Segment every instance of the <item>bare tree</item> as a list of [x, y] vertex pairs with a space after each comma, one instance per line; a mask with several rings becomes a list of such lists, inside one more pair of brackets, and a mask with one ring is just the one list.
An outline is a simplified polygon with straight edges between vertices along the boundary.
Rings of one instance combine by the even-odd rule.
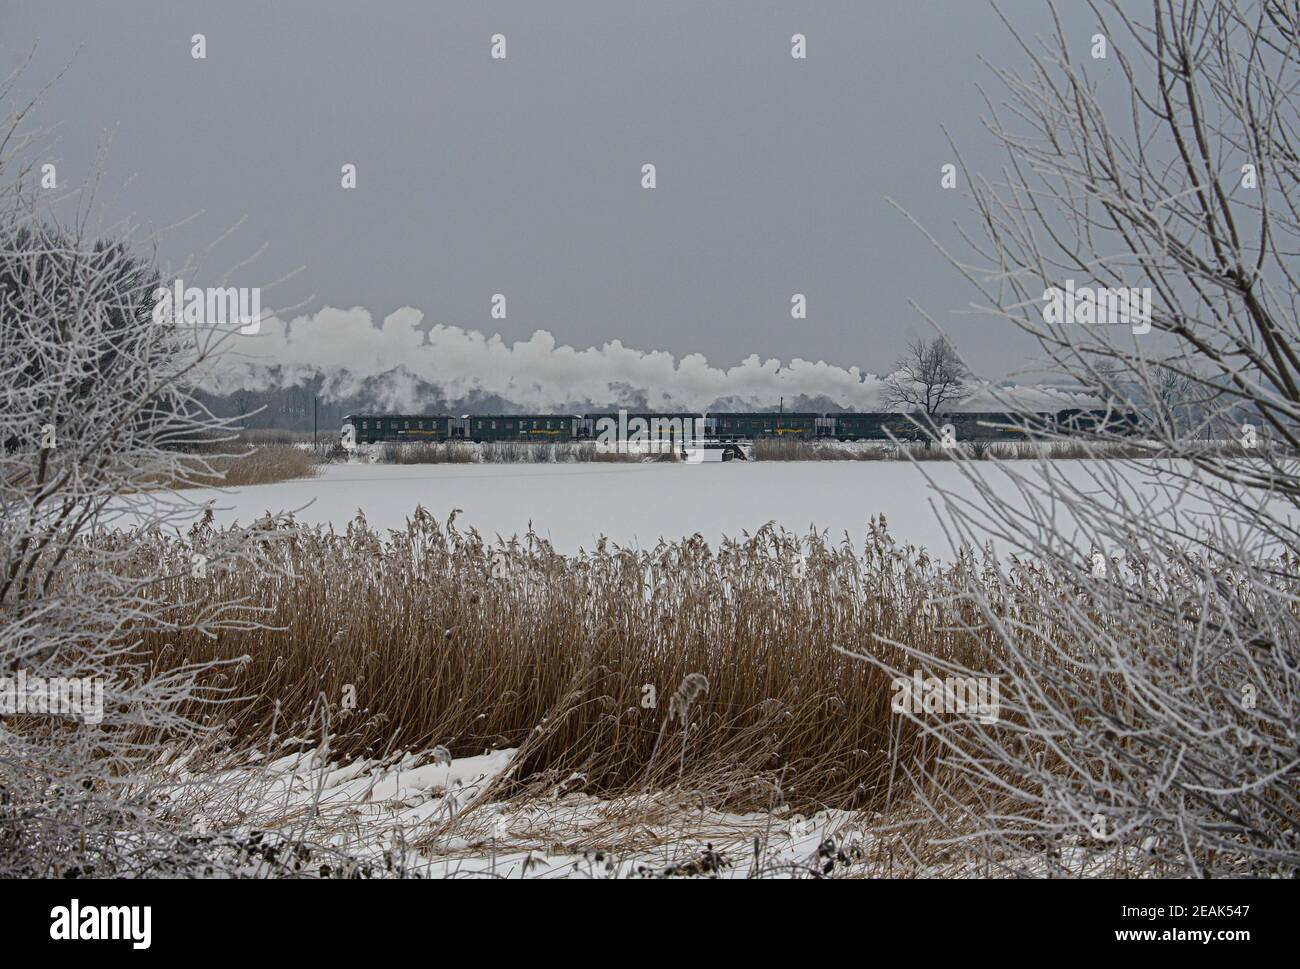
[[1190, 376], [1173, 367], [1166, 367], [1161, 369], [1155, 381], [1154, 389], [1157, 395], [1154, 402], [1167, 414], [1175, 432], [1186, 433], [1195, 422], [1194, 414], [1197, 403], [1204, 397], [1200, 385]]
[[[1128, 386], [1129, 399], [1125, 402], [1126, 408], [1135, 409], [1143, 413], [1146, 425], [1163, 424], [1171, 433], [1194, 438], [1229, 433], [1231, 428], [1210, 419], [1216, 413], [1216, 402], [1224, 397], [1220, 389], [1200, 378], [1194, 363], [1179, 361], [1153, 366], [1150, 379], [1144, 384], [1132, 384]], [[1114, 385], [1118, 388], [1125, 385], [1117, 378]]]
[[[936, 485], [954, 546], [973, 566], [944, 609], [958, 627], [995, 640], [982, 669], [944, 670], [935, 658], [912, 650], [917, 666], [944, 674], [995, 675], [1002, 689], [1002, 719], [992, 726], [954, 718], [924, 721], [946, 754], [937, 774], [918, 778], [918, 793], [949, 832], [946, 842], [1011, 871], [1200, 874], [1295, 873], [1300, 863], [1300, 626], [1296, 550], [1300, 545], [1300, 329], [1298, 325], [1300, 217], [1299, 13], [1294, 3], [1155, 0], [1139, 20], [1127, 4], [1094, 2], [1097, 26], [1032, 40], [1011, 29], [1028, 68], [994, 67], [1005, 97], [987, 100], [986, 125], [1007, 157], [996, 181], [962, 168], [978, 218], [971, 258], [947, 257], [981, 293], [988, 313], [1033, 335], [1054, 366], [1117, 408], [1132, 400], [1131, 387], [1158, 401], [1164, 388], [1204, 388], [1208, 419], [1226, 424], [1252, 413], [1270, 445], [1245, 420], [1224, 449], [1193, 448], [1172, 422], [1144, 413], [1136, 437], [1103, 425], [1089, 443], [1097, 459], [1070, 473], [957, 460], [966, 488]], [[1064, 289], [1151, 290], [1149, 319], [1098, 319], [1098, 314], [1046, 312], [1047, 301]], [[1172, 461], [1101, 460], [1116, 441]], [[974, 548], [991, 539], [995, 552], [975, 568]], [[1097, 33], [1107, 39], [1107, 60], [1090, 57]]]
[[970, 372], [944, 337], [940, 336], [930, 340], [918, 339], [909, 343], [906, 354], [895, 363], [893, 372], [885, 380], [886, 388], [881, 402], [888, 408], [900, 408], [932, 419], [949, 405], [957, 403], [969, 395]]

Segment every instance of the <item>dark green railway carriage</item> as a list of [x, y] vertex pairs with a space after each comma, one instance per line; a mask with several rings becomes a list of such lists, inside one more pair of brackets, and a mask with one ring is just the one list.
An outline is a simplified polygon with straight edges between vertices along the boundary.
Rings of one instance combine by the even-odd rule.
[[[928, 420], [922, 416], [911, 417], [897, 413], [876, 412], [872, 413], [839, 413], [827, 415], [833, 419], [833, 435], [841, 441], [854, 440], [886, 441], [892, 438], [901, 441], [921, 441], [930, 437]], [[1007, 413], [963, 412], [950, 412], [937, 414], [933, 419], [933, 435], [939, 438], [945, 425], [952, 425], [958, 440], [1023, 440], [1025, 435], [1015, 427], [1017, 417]]]
[[941, 428], [946, 424], [952, 424], [956, 432], [957, 441], [1017, 441], [1026, 439], [1026, 432], [1022, 429], [1026, 423], [1025, 416], [1002, 412], [963, 412], [959, 413], [940, 414], [935, 419], [935, 423]]
[[[924, 418], [910, 418], [905, 414], [896, 414], [890, 411], [876, 411], [863, 414], [830, 414], [832, 436], [841, 441], [919, 441], [926, 437]], [[942, 426], [947, 416], [941, 416], [937, 422]]]
[[1045, 415], [1053, 430], [1060, 433], [1117, 435], [1132, 435], [1140, 432], [1143, 423], [1136, 412], [1098, 409], [1066, 409], [1058, 412], [1054, 415]]
[[702, 435], [706, 437], [711, 436], [711, 422], [698, 412], [602, 412], [584, 414], [577, 431], [580, 437], [596, 440], [613, 436], [616, 441], [620, 435], [636, 436], [642, 440], [658, 439], [662, 441], [677, 442]]
[[819, 429], [824, 426], [822, 414], [810, 412], [798, 413], [716, 413], [718, 438], [727, 439], [790, 438], [801, 439], [811, 439], [819, 436]]
[[451, 436], [452, 420], [451, 416], [396, 414], [372, 415], [345, 415], [344, 424], [353, 426], [356, 444], [387, 442], [447, 441]]
[[886, 423], [898, 415], [883, 413], [850, 413], [846, 412], [828, 415], [832, 420], [832, 435], [840, 441], [859, 440], [887, 440], [888, 436], [885, 432]]
[[571, 441], [575, 439], [580, 418], [572, 415], [540, 414], [510, 415], [470, 415], [460, 421], [462, 436], [475, 442], [516, 441], [553, 443]]

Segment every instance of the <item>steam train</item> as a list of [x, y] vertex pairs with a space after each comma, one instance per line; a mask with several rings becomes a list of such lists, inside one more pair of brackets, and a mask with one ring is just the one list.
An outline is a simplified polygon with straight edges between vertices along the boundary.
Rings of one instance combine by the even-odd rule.
[[1026, 440], [1026, 434], [1041, 431], [1071, 434], [1097, 433], [1128, 434], [1136, 430], [1136, 415], [1108, 410], [1071, 409], [1029, 414], [1002, 412], [955, 412], [938, 414], [932, 421], [896, 412], [723, 412], [708, 414], [689, 412], [603, 412], [583, 414], [505, 414], [452, 416], [420, 414], [352, 414], [344, 417], [345, 434], [349, 426], [356, 444], [388, 442], [578, 442], [598, 439], [604, 427], [638, 427], [652, 436], [681, 436], [683, 426], [707, 441], [747, 441], [779, 439], [853, 441], [915, 441], [941, 435], [943, 427], [950, 424], [957, 440], [1007, 441]]

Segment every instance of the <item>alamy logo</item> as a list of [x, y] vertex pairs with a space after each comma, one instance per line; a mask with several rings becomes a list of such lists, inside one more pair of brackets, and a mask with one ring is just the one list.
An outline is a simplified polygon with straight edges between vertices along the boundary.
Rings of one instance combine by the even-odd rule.
[[103, 721], [104, 684], [100, 677], [73, 678], [32, 676], [25, 670], [19, 670], [15, 676], [0, 677], [0, 715], [29, 714], [59, 715], [78, 719], [95, 726]]
[[897, 714], [908, 713], [918, 717], [927, 714], [973, 715], [984, 723], [994, 723], [999, 719], [1000, 707], [999, 683], [996, 677], [950, 676], [942, 680], [935, 676], [924, 677], [918, 669], [911, 677], [899, 676], [892, 679], [891, 688], [894, 693], [891, 704], [892, 711]]
[[177, 279], [171, 289], [161, 288], [155, 290], [154, 322], [159, 324], [170, 321], [211, 326], [238, 324], [242, 335], [255, 335], [260, 331], [261, 318], [260, 288], [185, 287], [183, 280]]
[[51, 910], [50, 938], [59, 941], [104, 940], [130, 940], [136, 950], [148, 949], [151, 944], [151, 906], [81, 906], [78, 899], [73, 898], [68, 906], [57, 906]]
[[1067, 280], [1065, 289], [1053, 286], [1044, 291], [1043, 319], [1047, 324], [1122, 325], [1131, 325], [1134, 335], [1146, 334], [1151, 328], [1151, 288], [1111, 288], [1075, 287], [1073, 280]]
[[603, 417], [597, 420], [594, 427], [597, 450], [607, 453], [671, 453], [677, 450], [683, 450], [688, 461], [697, 460], [706, 436], [704, 418], [629, 417], [627, 410], [619, 410], [617, 418]]

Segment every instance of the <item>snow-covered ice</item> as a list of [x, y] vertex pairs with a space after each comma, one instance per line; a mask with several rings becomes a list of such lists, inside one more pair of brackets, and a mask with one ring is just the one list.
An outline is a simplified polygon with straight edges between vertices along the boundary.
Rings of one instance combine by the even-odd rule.
[[[937, 496], [925, 476], [956, 494], [969, 497], [974, 490], [953, 464], [932, 461], [916, 466], [904, 461], [834, 462], [760, 462], [699, 465], [673, 463], [409, 465], [350, 463], [325, 466], [315, 478], [225, 490], [199, 489], [176, 493], [176, 497], [199, 508], [211, 501], [217, 525], [248, 524], [266, 512], [296, 511], [301, 522], [344, 527], [361, 510], [372, 527], [400, 529], [419, 504], [440, 520], [459, 508], [458, 528], [476, 528], [487, 537], [521, 535], [531, 526], [563, 553], [592, 547], [601, 535], [622, 545], [645, 548], [698, 533], [714, 545], [724, 536], [737, 538], [771, 521], [791, 532], [806, 534], [811, 526], [838, 540], [847, 533], [856, 544], [863, 539], [869, 518], [884, 515], [892, 538], [945, 557], [949, 544], [930, 503]], [[1050, 461], [1051, 471], [1085, 484], [1097, 469], [1090, 461]], [[1012, 495], [1015, 490], [991, 464], [983, 464], [988, 481], [999, 494]], [[1032, 462], [1015, 462], [1019, 473], [1036, 474]], [[1185, 495], [1180, 506], [1186, 512], [1195, 504]], [[1070, 530], [1063, 510], [1057, 528]], [[1132, 482], [1142, 477], [1138, 472], [1126, 471]]]
[[[299, 521], [344, 527], [360, 509], [373, 527], [400, 529], [418, 504], [440, 519], [459, 508], [458, 528], [474, 527], [487, 536], [523, 534], [531, 524], [562, 553], [592, 547], [601, 535], [627, 546], [652, 547], [662, 538], [672, 540], [699, 534], [712, 543], [756, 530], [768, 521], [802, 534], [812, 526], [838, 539], [846, 532], [860, 542], [869, 518], [884, 514], [895, 540], [939, 549], [947, 546], [929, 505], [927, 487], [919, 470], [905, 462], [730, 462], [698, 466], [666, 463], [534, 465], [522, 464], [446, 465], [391, 465], [355, 463], [325, 466], [316, 478], [224, 490], [187, 490], [182, 497], [200, 506], [211, 499], [217, 524], [249, 523], [265, 512], [298, 511]], [[929, 463], [926, 470], [959, 485], [955, 469]]]

